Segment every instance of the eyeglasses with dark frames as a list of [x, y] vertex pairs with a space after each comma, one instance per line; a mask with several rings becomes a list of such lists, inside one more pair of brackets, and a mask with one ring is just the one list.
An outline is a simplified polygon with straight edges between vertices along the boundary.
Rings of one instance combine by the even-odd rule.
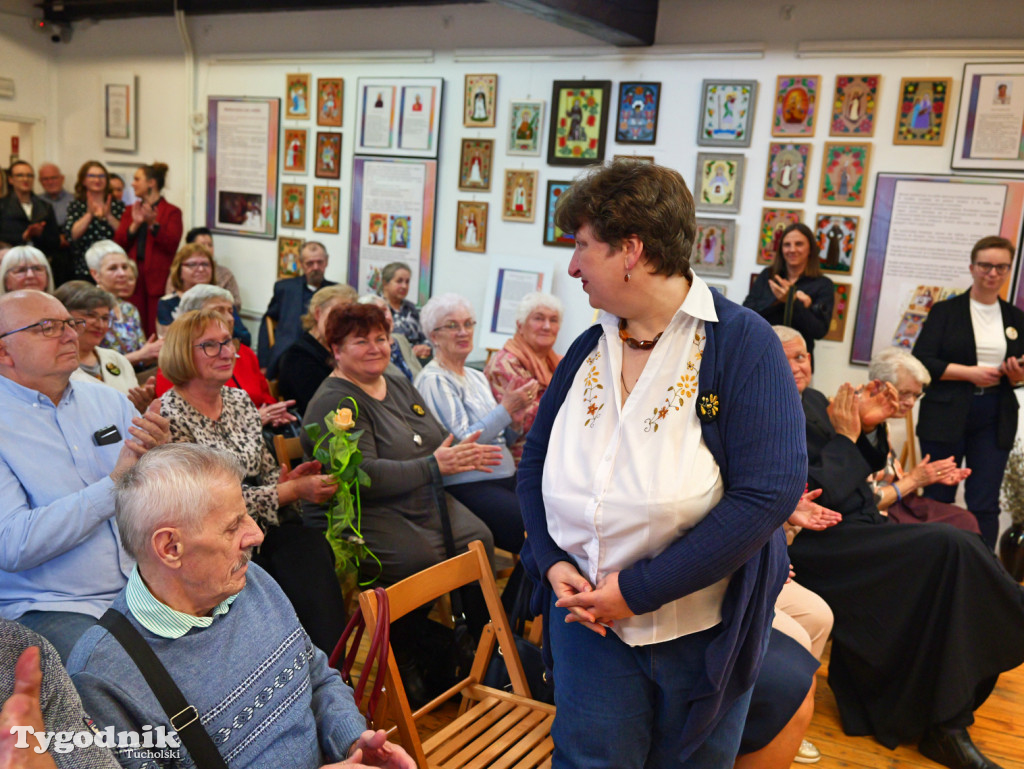
[[82, 331], [86, 325], [86, 321], [81, 319], [73, 318], [66, 319], [45, 319], [29, 325], [0, 334], [0, 339], [4, 338], [13, 334], [33, 329], [38, 328], [41, 335], [47, 338], [58, 338], [63, 335], [65, 327], [74, 331], [76, 335]]
[[[218, 357], [225, 346], [231, 345], [233, 340], [229, 339], [219, 342], [212, 340], [208, 340], [194, 345], [194, 347], [201, 349], [207, 357], [212, 358]], [[233, 345], [231, 351], [234, 352]]]

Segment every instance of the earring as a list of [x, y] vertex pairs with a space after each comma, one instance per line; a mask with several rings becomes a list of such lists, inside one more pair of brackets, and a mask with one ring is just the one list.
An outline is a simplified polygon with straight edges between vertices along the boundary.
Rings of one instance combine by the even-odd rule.
[[627, 272], [624, 276], [624, 282], [628, 283], [630, 280], [630, 273]]

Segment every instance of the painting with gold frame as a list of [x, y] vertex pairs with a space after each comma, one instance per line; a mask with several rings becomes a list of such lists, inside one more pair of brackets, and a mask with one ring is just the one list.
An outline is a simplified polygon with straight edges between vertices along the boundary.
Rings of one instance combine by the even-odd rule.
[[317, 125], [328, 127], [341, 127], [344, 89], [344, 80], [340, 78], [317, 78]]
[[536, 214], [536, 192], [538, 181], [538, 170], [513, 169], [504, 171], [503, 205], [502, 219], [506, 221], [523, 222], [533, 222]]
[[307, 73], [286, 74], [286, 110], [285, 115], [286, 119], [308, 119], [310, 115], [310, 105], [311, 75]]
[[493, 152], [494, 141], [490, 139], [463, 139], [461, 143], [459, 189], [463, 191], [490, 191], [492, 182]]
[[313, 196], [313, 228], [314, 232], [337, 234], [339, 230], [340, 189], [326, 186], [315, 186]]
[[610, 109], [611, 81], [582, 80], [578, 81], [553, 81], [547, 163], [551, 165], [583, 166], [602, 162], [605, 156], [608, 116]]
[[482, 253], [486, 252], [488, 203], [472, 201], [458, 201], [457, 216], [456, 241], [455, 246], [456, 250]]
[[282, 184], [281, 189], [281, 227], [305, 229], [306, 213], [306, 184]]
[[948, 103], [952, 82], [951, 78], [932, 78], [928, 79], [902, 78], [900, 86], [900, 98], [893, 142], [897, 145], [913, 145], [942, 146], [948, 114]]
[[277, 280], [298, 276], [301, 274], [300, 257], [300, 252], [305, 240], [301, 238], [278, 237]]
[[813, 137], [818, 108], [820, 76], [814, 75], [780, 75], [777, 79], [775, 102], [772, 125], [772, 136], [783, 137]]
[[496, 93], [498, 74], [466, 74], [465, 78], [464, 95], [464, 127], [496, 127]]

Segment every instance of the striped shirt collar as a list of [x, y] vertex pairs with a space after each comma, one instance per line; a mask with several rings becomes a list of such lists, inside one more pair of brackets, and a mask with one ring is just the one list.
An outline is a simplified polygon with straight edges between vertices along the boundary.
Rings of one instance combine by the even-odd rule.
[[238, 594], [230, 596], [217, 606], [209, 617], [198, 617], [177, 611], [156, 599], [145, 584], [136, 565], [129, 576], [125, 597], [129, 609], [137, 621], [148, 630], [158, 636], [171, 639], [180, 638], [194, 628], [208, 628], [216, 617], [227, 613]]

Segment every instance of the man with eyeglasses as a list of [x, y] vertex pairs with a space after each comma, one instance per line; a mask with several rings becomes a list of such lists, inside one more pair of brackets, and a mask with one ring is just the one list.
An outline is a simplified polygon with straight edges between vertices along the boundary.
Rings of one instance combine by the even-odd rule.
[[0, 441], [0, 616], [17, 620], [50, 640], [64, 661], [78, 637], [99, 617], [126, 583], [133, 564], [121, 548], [113, 517], [113, 483], [152, 447], [169, 441], [168, 420], [152, 412], [140, 416], [124, 395], [99, 383], [69, 381], [78, 364], [78, 332], [85, 322], [74, 318], [53, 296], [30, 290], [0, 295], [0, 411], [4, 420], [4, 439]]
[[[991, 236], [980, 239], [972, 248], [970, 270], [972, 281], [969, 291], [933, 305], [912, 352], [929, 371], [933, 382], [920, 405], [917, 432], [923, 454], [954, 457], [957, 467], [965, 463], [971, 471], [965, 482], [965, 505], [975, 516], [986, 544], [994, 550], [999, 528], [1000, 486], [1017, 431], [1019, 405], [1013, 389], [1024, 382], [1024, 312], [999, 296], [1010, 275], [1015, 252], [1014, 243], [1000, 236]], [[924, 488], [925, 497], [952, 504], [959, 485], [933, 484]]]
[[[310, 299], [319, 288], [335, 284], [324, 277], [329, 258], [326, 248], [320, 242], [310, 241], [305, 243], [300, 251], [300, 262], [303, 272], [300, 276], [277, 281], [274, 287], [274, 293], [260, 326], [258, 354], [261, 368], [265, 370], [268, 379], [276, 379], [278, 361], [283, 352], [298, 340], [304, 332], [301, 319], [308, 310]], [[268, 319], [275, 321], [274, 343], [271, 347], [267, 323]]]
[[60, 248], [60, 235], [53, 207], [42, 198], [33, 193], [35, 174], [31, 165], [25, 161], [15, 161], [7, 171], [10, 192], [0, 200], [0, 241], [13, 245], [32, 245], [42, 251], [52, 263]]

